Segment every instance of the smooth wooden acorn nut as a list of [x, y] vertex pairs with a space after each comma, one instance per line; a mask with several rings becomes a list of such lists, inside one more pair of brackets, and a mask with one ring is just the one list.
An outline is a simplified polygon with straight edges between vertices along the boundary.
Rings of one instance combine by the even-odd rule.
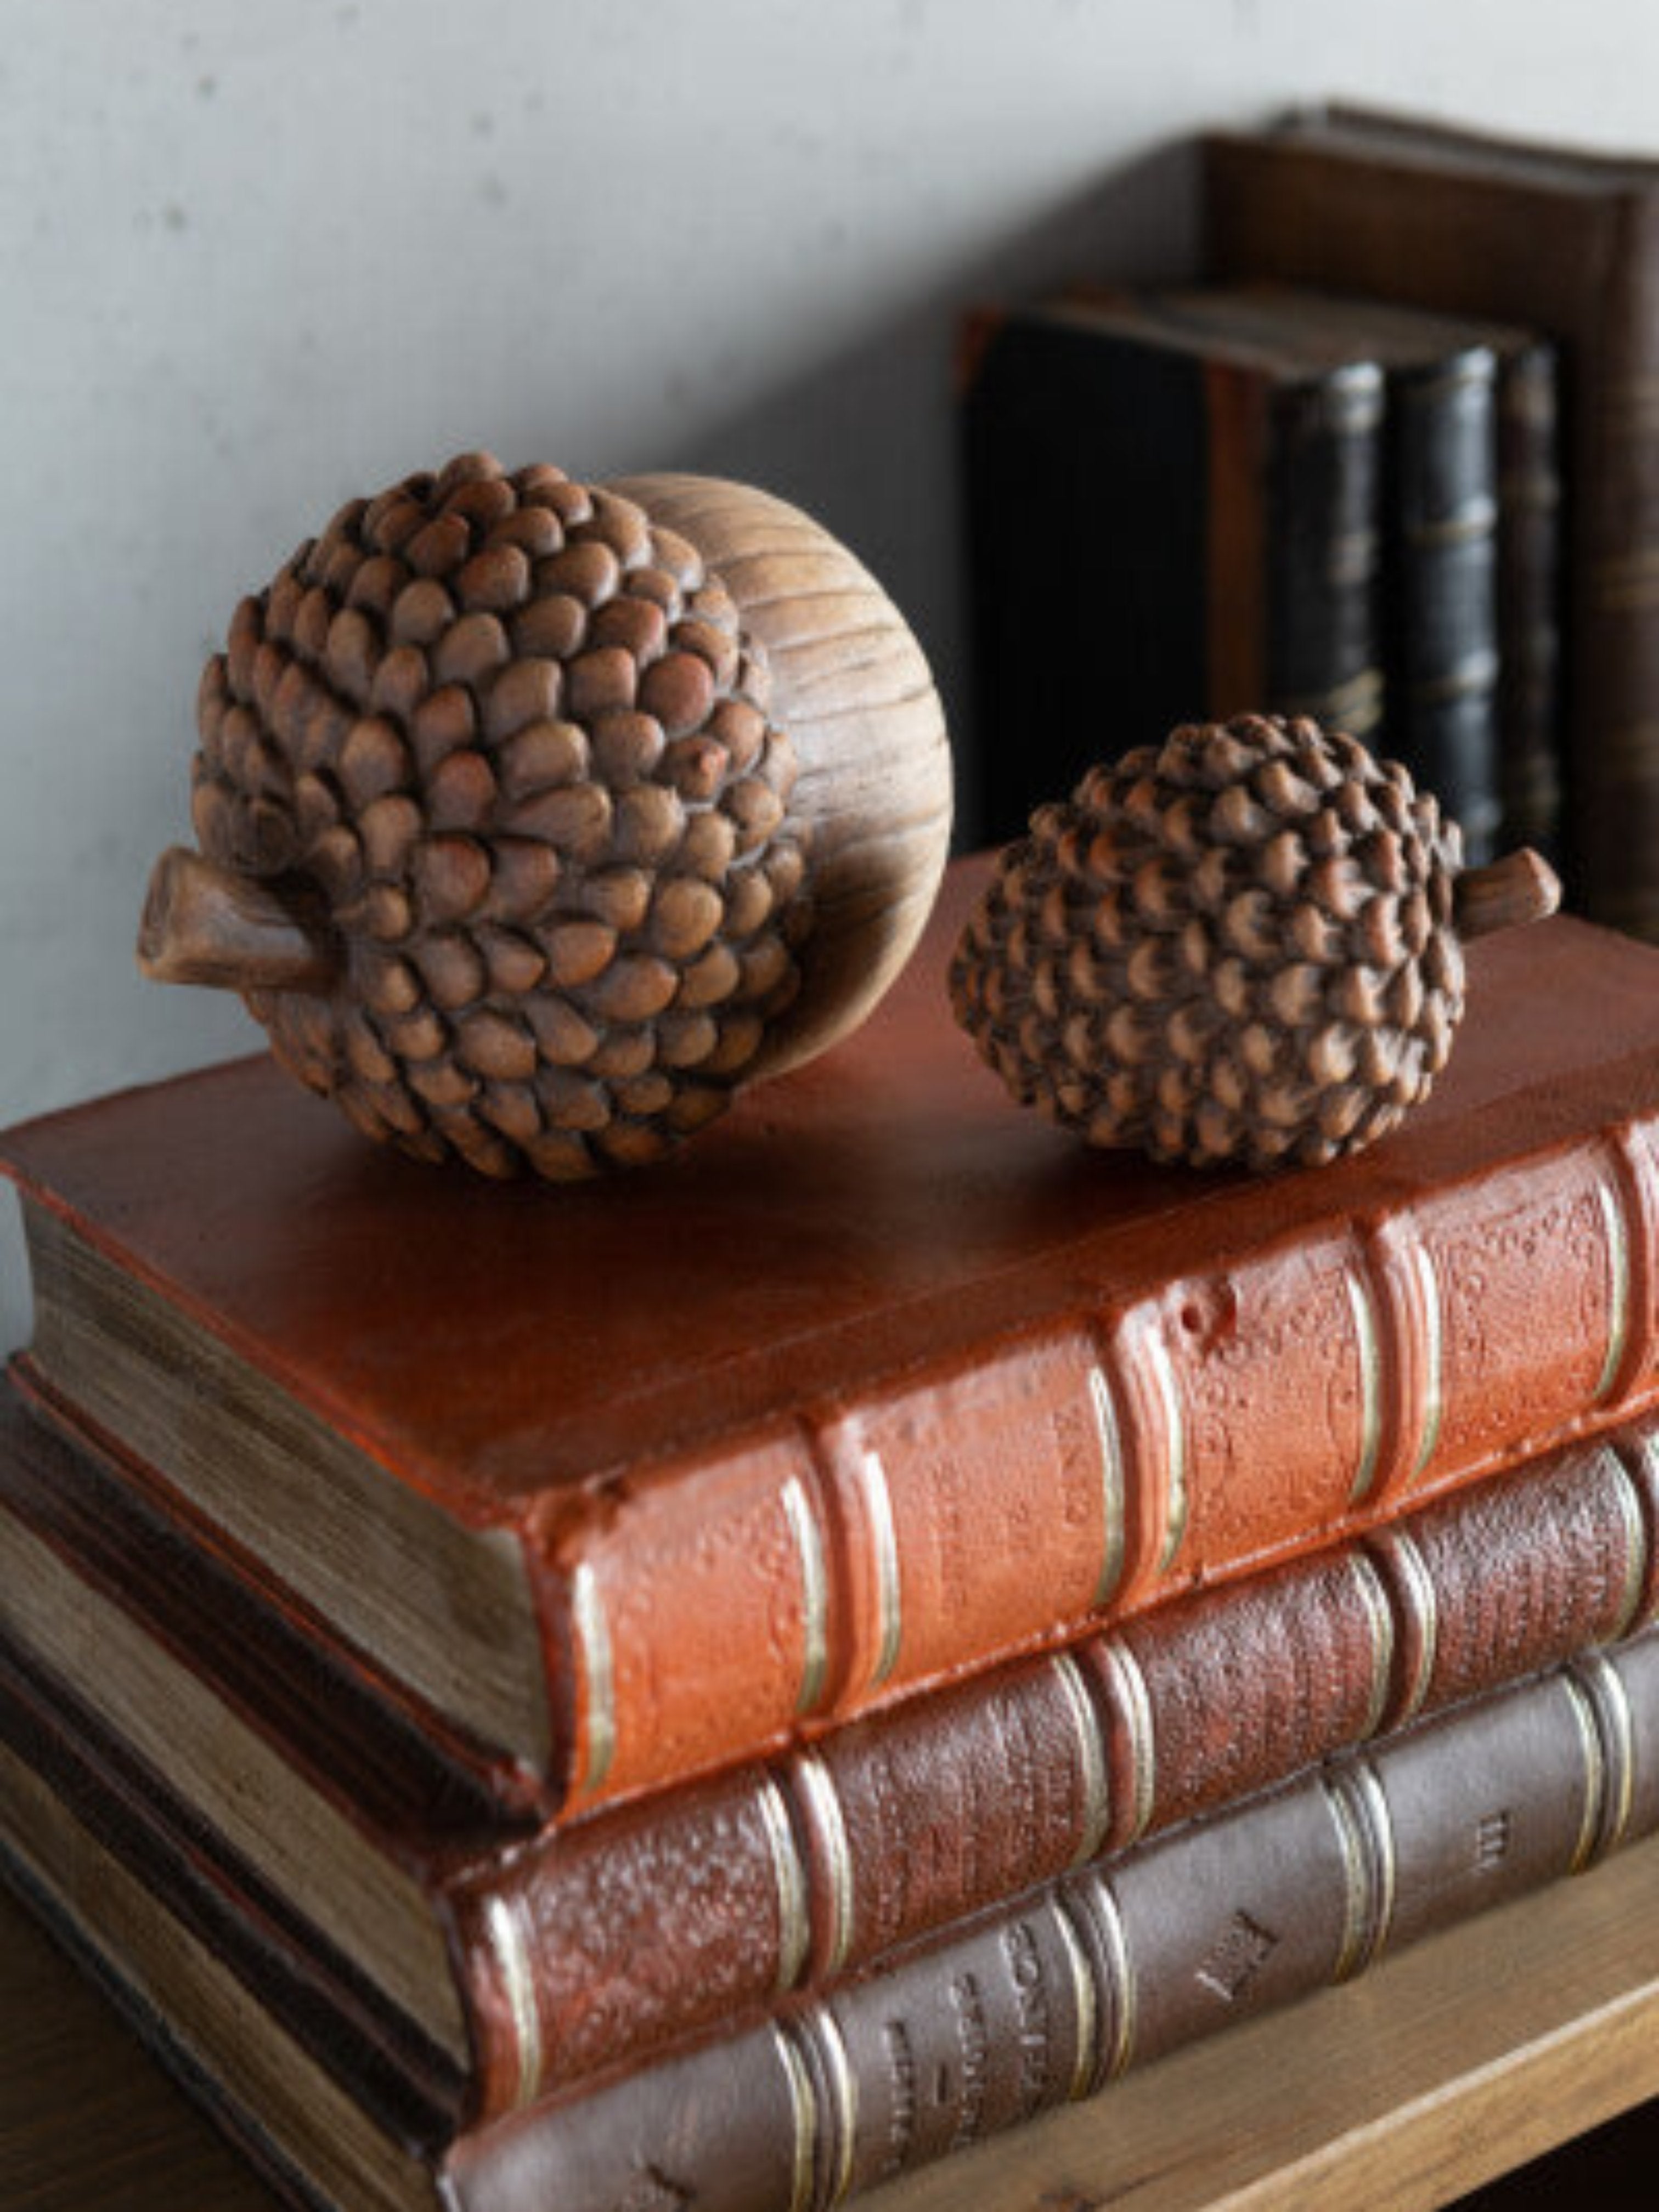
[[156, 864], [138, 951], [151, 977], [241, 990], [285, 1065], [365, 1129], [420, 1157], [563, 1179], [653, 1158], [721, 1111], [737, 1086], [809, 1058], [860, 1020], [901, 965], [930, 908], [948, 842], [951, 774], [942, 715], [923, 658], [897, 611], [854, 558], [800, 512], [750, 488], [678, 476], [588, 488], [543, 465], [507, 474], [487, 455], [467, 455], [343, 509], [236, 614], [201, 684], [191, 810], [201, 851], [176, 848]]

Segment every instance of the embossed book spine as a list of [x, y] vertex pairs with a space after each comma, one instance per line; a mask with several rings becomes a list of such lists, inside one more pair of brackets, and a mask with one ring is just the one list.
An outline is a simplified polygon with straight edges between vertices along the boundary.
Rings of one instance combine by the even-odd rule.
[[1571, 495], [1569, 510], [1565, 880], [1587, 913], [1648, 938], [1659, 933], [1659, 746], [1653, 735], [1659, 691], [1659, 627], [1652, 621], [1659, 562], [1659, 420], [1650, 398], [1659, 365], [1659, 165], [1522, 143], [1416, 119], [1335, 107], [1261, 134], [1219, 134], [1205, 142], [1205, 183], [1210, 256], [1218, 276], [1280, 279], [1530, 325], [1561, 344], [1570, 368], [1565, 445]]
[[1388, 383], [1388, 471], [1392, 574], [1385, 589], [1391, 635], [1384, 663], [1400, 677], [1389, 696], [1383, 742], [1442, 802], [1463, 829], [1467, 857], [1476, 865], [1494, 857], [1499, 823], [1498, 700], [1498, 466], [1495, 356], [1485, 346], [1471, 345], [1441, 364], [1393, 371]]
[[[36, 1694], [88, 1759], [111, 1771], [131, 1856], [175, 1911], [199, 1917], [203, 1869], [227, 1893], [264, 1898], [271, 1885], [249, 1861], [267, 1831], [326, 1832], [300, 1808], [301, 1787], [368, 1834], [375, 1864], [422, 1884], [447, 1943], [465, 2027], [447, 2076], [454, 2109], [488, 2116], [719, 2027], [799, 1988], [825, 1986], [1029, 1887], [1290, 1777], [1333, 1753], [1650, 1623], [1659, 1601], [1659, 1449], [1650, 1424], [1511, 1473], [1421, 1510], [1367, 1539], [1170, 1605], [1115, 1632], [829, 1732], [797, 1755], [560, 1828], [489, 1838], [474, 1798], [453, 1798], [417, 1739], [378, 1740], [308, 1649], [256, 1622], [223, 1572], [157, 1550], [136, 1501], [90, 1461], [0, 1408], [0, 1628], [16, 1659], [58, 1685]], [[118, 1715], [97, 1716], [109, 1667], [151, 1686], [123, 1747]], [[400, 2000], [386, 1984], [349, 2002], [382, 2021]], [[272, 1802], [264, 1830], [246, 1830], [243, 1802]], [[335, 1901], [289, 1896], [295, 1925], [323, 1905]], [[40, 1765], [39, 1725], [18, 1749]]]
[[1531, 846], [1554, 860], [1559, 853], [1563, 744], [1561, 373], [1558, 349], [1540, 339], [1500, 360], [1498, 390], [1498, 476], [1499, 781], [1504, 847]]
[[921, 964], [850, 1043], [735, 1115], [672, 1175], [585, 1194], [481, 1190], [367, 1155], [352, 1132], [258, 1060], [143, 1091], [13, 1133], [3, 1151], [25, 1191], [38, 1287], [36, 1339], [19, 1375], [85, 1428], [112, 1439], [200, 1540], [481, 1756], [520, 1762], [548, 1806], [584, 1811], [811, 1738], [829, 1725], [1381, 1525], [1441, 1492], [1641, 1412], [1659, 1390], [1659, 954], [1565, 919], [1473, 947], [1469, 1013], [1436, 1096], [1388, 1143], [1314, 1175], [1200, 1182], [1129, 1159], [1091, 1158], [1010, 1103], [950, 1023], [937, 968], [980, 875], [957, 874]]
[[1361, 1971], [1420, 1936], [1582, 1870], [1620, 1843], [1659, 1826], [1659, 1638], [1650, 1638], [1495, 1694], [1213, 1820], [1198, 1822], [1111, 1865], [1085, 1870], [970, 1929], [750, 2030], [571, 2100], [553, 2100], [468, 2136], [451, 2153], [445, 2174], [459, 2212], [611, 2212], [649, 2174], [665, 2203], [693, 2202], [706, 2212], [813, 2212], [1103, 2087], [1127, 2068]]
[[[1020, 835], [1035, 805], [1069, 790], [1093, 760], [1159, 736], [1178, 722], [1267, 707], [1329, 716], [1363, 738], [1377, 721], [1382, 380], [1372, 364], [1310, 366], [1168, 328], [1135, 303], [1077, 298], [981, 321], [962, 409], [984, 836]], [[1109, 672], [1112, 729], [1101, 735], [1102, 672]]]

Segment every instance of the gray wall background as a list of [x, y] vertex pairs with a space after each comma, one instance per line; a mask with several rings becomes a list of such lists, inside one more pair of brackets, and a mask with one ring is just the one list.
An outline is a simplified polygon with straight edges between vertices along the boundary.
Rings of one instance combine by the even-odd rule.
[[[149, 860], [184, 831], [195, 681], [234, 603], [347, 496], [473, 444], [588, 473], [684, 465], [750, 477], [814, 508], [878, 570], [918, 628], [954, 708], [963, 691], [949, 390], [952, 322], [962, 303], [1085, 274], [1130, 277], [1182, 271], [1195, 245], [1186, 137], [1209, 122], [1258, 120], [1292, 100], [1342, 94], [1594, 144], [1659, 154], [1659, 9], [1624, 0], [1567, 12], [1553, 0], [0, 0], [0, 1122], [253, 1047], [258, 1036], [234, 1002], [142, 985], [131, 948]], [[0, 1345], [27, 1331], [18, 1238], [0, 1231]]]

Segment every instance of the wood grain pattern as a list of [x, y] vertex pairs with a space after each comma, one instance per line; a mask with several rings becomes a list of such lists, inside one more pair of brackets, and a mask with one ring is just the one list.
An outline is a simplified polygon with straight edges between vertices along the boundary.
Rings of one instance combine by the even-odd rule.
[[[1426, 1942], [1370, 1977], [1176, 2056], [1082, 2105], [870, 2197], [876, 2212], [1100, 2212], [1115, 2204], [1160, 2212], [1425, 2212], [1659, 2092], [1659, 1841], [1634, 1848], [1595, 1874]], [[0, 1898], [0, 2198], [12, 2212], [88, 2212], [118, 2203], [127, 2212], [212, 2205], [216, 2212], [269, 2212], [274, 2203], [9, 1899]]]
[[792, 796], [792, 817], [805, 823], [814, 933], [799, 953], [804, 979], [800, 997], [777, 1021], [751, 1067], [754, 1079], [802, 1063], [859, 1024], [894, 978], [927, 918], [946, 855], [951, 818], [951, 763], [942, 708], [922, 650], [887, 594], [855, 556], [810, 517], [773, 495], [724, 481], [670, 472], [624, 478], [611, 487], [691, 542], [733, 596], [743, 626], [765, 647], [772, 677], [772, 714], [788, 731], [801, 770]]

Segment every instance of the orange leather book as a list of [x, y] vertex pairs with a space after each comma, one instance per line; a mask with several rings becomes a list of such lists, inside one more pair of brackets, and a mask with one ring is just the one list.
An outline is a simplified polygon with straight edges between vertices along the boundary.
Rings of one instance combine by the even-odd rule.
[[982, 869], [963, 866], [909, 973], [864, 1030], [819, 1063], [755, 1092], [680, 1161], [601, 1188], [489, 1187], [380, 1153], [259, 1059], [104, 1100], [13, 1133], [0, 1149], [24, 1193], [37, 1273], [37, 1333], [21, 1373], [148, 1464], [208, 1541], [460, 1737], [522, 1762], [572, 1811], [714, 1768], [921, 1688], [1333, 1540], [1654, 1401], [1659, 1297], [1659, 954], [1566, 919], [1472, 948], [1470, 1011], [1448, 1077], [1413, 1122], [1357, 1161], [1279, 1179], [1199, 1176], [1089, 1151], [1012, 1106], [950, 1021], [942, 967]]

